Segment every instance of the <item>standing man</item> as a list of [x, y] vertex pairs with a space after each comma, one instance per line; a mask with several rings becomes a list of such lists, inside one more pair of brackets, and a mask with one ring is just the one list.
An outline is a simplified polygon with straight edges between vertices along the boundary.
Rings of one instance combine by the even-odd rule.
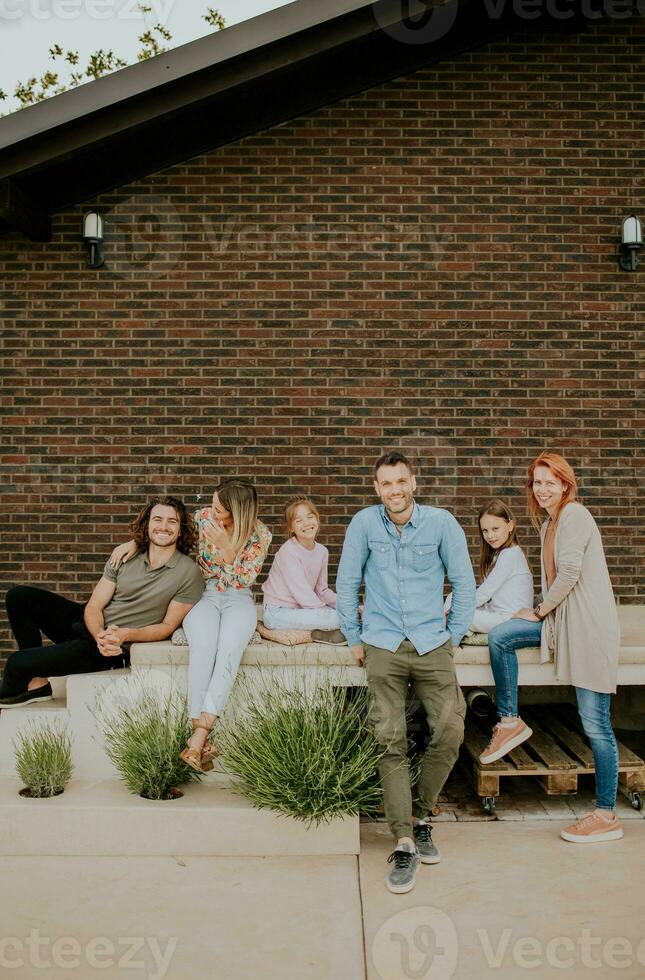
[[[393, 865], [385, 881], [390, 892], [403, 893], [412, 890], [420, 863], [437, 864], [441, 858], [433, 843], [428, 818], [456, 760], [464, 731], [465, 703], [456, 678], [453, 648], [459, 645], [471, 622], [475, 608], [475, 582], [464, 532], [454, 517], [446, 510], [415, 503], [416, 482], [409, 459], [397, 451], [382, 455], [374, 466], [374, 488], [382, 503], [364, 509], [355, 515], [347, 529], [337, 579], [337, 605], [342, 631], [358, 664], [367, 666], [369, 716], [382, 755], [380, 770], [386, 818], [398, 843], [387, 861]], [[432, 735], [422, 762], [414, 813], [407, 756], [406, 699], [410, 683], [424, 707]], [[447, 623], [443, 609], [443, 588], [446, 573], [452, 587], [453, 601]], [[359, 619], [359, 589], [365, 580], [365, 602], [361, 626]]]
[[[9, 624], [20, 649], [8, 657], [0, 692], [0, 709], [52, 699], [49, 677], [99, 671], [128, 666], [130, 643], [157, 641], [169, 638], [187, 613], [203, 594], [204, 582], [201, 571], [187, 553], [194, 547], [195, 533], [184, 504], [177, 498], [168, 496], [152, 499], [130, 525], [138, 548], [136, 556], [116, 570], [108, 562], [87, 604], [80, 604], [42, 588], [23, 586], [11, 588], [5, 597]], [[42, 635], [53, 642], [43, 646]]]

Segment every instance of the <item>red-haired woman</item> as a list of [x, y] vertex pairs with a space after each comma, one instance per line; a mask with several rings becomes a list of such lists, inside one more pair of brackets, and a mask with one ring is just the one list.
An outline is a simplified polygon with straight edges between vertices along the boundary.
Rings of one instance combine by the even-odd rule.
[[533, 609], [521, 608], [511, 620], [496, 627], [487, 635], [491, 664], [495, 680], [500, 720], [480, 760], [484, 765], [495, 761], [529, 738], [533, 732], [518, 716], [518, 668], [516, 651], [521, 648], [541, 645], [541, 662], [554, 658], [556, 679], [574, 686], [581, 722], [593, 750], [596, 774], [596, 809], [561, 832], [563, 839], [580, 843], [619, 839], [624, 834], [614, 811], [618, 779], [618, 751], [610, 717], [610, 699], [616, 688], [620, 636], [617, 612], [600, 534], [591, 512], [576, 500], [577, 482], [572, 466], [558, 453], [542, 452], [530, 465], [526, 486], [531, 520], [541, 536], [542, 601]]

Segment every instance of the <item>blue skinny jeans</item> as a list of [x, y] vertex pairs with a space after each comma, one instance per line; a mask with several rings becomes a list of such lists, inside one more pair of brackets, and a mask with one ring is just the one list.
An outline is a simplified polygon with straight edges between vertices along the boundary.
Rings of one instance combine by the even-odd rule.
[[[616, 801], [618, 778], [618, 749], [611, 722], [611, 695], [574, 686], [580, 720], [593, 752], [596, 776], [596, 805], [598, 809], [614, 810]], [[542, 623], [519, 619], [512, 619], [493, 628], [488, 635], [488, 643], [491, 666], [495, 682], [497, 706], [500, 717], [513, 717], [518, 715], [518, 664], [516, 650], [526, 647], [540, 646]]]

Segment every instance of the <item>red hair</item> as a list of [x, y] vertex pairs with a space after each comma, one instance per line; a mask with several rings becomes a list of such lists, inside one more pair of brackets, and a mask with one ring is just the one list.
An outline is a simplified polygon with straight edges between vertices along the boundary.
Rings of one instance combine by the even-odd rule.
[[577, 489], [577, 481], [572, 467], [560, 454], [549, 451], [543, 451], [537, 458], [533, 460], [529, 466], [526, 486], [529, 512], [533, 526], [538, 530], [543, 520], [546, 512], [539, 504], [533, 492], [533, 485], [535, 469], [539, 466], [545, 466], [559, 479], [568, 486], [563, 495], [557, 510], [553, 517], [553, 523], [556, 524], [563, 509], [567, 504], [576, 499]]

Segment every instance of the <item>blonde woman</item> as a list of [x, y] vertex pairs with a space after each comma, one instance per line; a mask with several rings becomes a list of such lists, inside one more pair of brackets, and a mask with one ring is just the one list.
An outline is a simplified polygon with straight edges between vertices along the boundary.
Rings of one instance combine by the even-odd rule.
[[211, 746], [205, 749], [208, 734], [223, 711], [234, 683], [243, 653], [257, 625], [256, 609], [250, 590], [262, 567], [271, 541], [271, 532], [258, 518], [257, 492], [251, 482], [230, 480], [219, 485], [213, 495], [212, 507], [195, 512], [195, 521], [199, 536], [199, 563], [207, 580], [204, 595], [185, 618], [183, 626], [190, 648], [188, 679], [189, 707], [194, 730], [187, 747], [180, 755], [187, 764], [199, 772], [217, 751]]
[[[257, 613], [250, 590], [263, 565], [272, 537], [268, 529], [258, 518], [257, 492], [250, 482], [232, 479], [221, 483], [213, 494], [212, 506], [195, 511], [194, 519], [199, 541], [198, 563], [206, 580], [204, 595], [184, 619], [183, 626], [189, 645], [188, 694], [193, 733], [186, 747], [179, 756], [197, 772], [212, 767], [212, 759], [217, 753], [216, 746], [207, 742], [209, 734], [223, 711], [234, 683], [243, 653], [256, 627]], [[119, 557], [117, 548], [113, 557]]]

